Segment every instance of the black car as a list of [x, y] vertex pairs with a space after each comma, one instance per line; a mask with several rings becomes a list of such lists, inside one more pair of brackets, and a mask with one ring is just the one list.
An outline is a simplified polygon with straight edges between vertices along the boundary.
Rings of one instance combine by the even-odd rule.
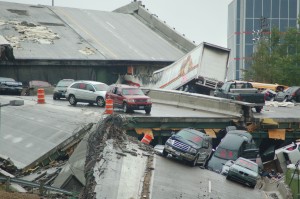
[[65, 94], [68, 86], [70, 86], [74, 81], [74, 79], [63, 79], [59, 81], [56, 86], [53, 93], [53, 99], [56, 100], [62, 98], [66, 98]]
[[300, 102], [300, 86], [292, 86], [281, 92], [278, 92], [276, 96], [275, 97], [275, 101], [282, 102], [287, 102], [285, 101], [292, 102]]
[[166, 142], [164, 147], [163, 154], [166, 158], [169, 154], [173, 157], [188, 161], [191, 166], [195, 166], [198, 164], [202, 164], [203, 166], [210, 155], [212, 147], [212, 142], [210, 137], [204, 133], [195, 129], [185, 128], [172, 135]]
[[[231, 160], [235, 161], [237, 158], [242, 157], [253, 160], [256, 158], [259, 153], [259, 151], [251, 139], [249, 140], [250, 137], [252, 137], [250, 133], [243, 131], [238, 130], [234, 130], [231, 132], [227, 133], [225, 137], [224, 137], [212, 156], [207, 165], [208, 169], [219, 173], [223, 170], [222, 169], [223, 165], [229, 160]], [[244, 134], [249, 134], [248, 136], [242, 135]]]
[[17, 95], [21, 95], [23, 89], [23, 85], [22, 82], [18, 82], [13, 79], [14, 78], [0, 77], [0, 94], [6, 94]]

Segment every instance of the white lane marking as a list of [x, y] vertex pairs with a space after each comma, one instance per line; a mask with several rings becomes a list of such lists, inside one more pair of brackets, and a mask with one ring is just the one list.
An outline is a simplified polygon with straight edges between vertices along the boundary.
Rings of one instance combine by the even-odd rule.
[[31, 143], [29, 143], [24, 147], [28, 148], [34, 145]]
[[106, 21], [106, 25], [107, 24], [114, 29], [116, 29], [113, 25]]
[[20, 137], [15, 137], [17, 138], [13, 138], [13, 143], [18, 143], [22, 141], [24, 139]]
[[208, 184], [209, 186], [208, 185], [209, 189], [208, 192], [211, 193], [211, 182], [210, 179]]

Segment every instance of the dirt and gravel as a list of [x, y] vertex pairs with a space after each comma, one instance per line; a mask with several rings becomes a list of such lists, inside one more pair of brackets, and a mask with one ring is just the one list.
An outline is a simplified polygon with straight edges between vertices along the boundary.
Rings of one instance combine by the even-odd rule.
[[[136, 156], [141, 155], [147, 157], [147, 163], [144, 176], [143, 183], [141, 188], [140, 199], [148, 199], [150, 191], [150, 184], [152, 172], [150, 171], [154, 170], [153, 164], [153, 160], [154, 150], [152, 146], [144, 144], [134, 137], [128, 136], [126, 133], [125, 127], [129, 121], [124, 115], [116, 114], [106, 115], [99, 121], [95, 127], [95, 130], [91, 134], [88, 139], [88, 145], [86, 161], [85, 166], [85, 171], [86, 185], [78, 197], [80, 199], [92, 199], [96, 197], [94, 192], [96, 183], [93, 175], [93, 171], [95, 164], [103, 159], [103, 151], [106, 146], [106, 140], [113, 140], [113, 146], [117, 151], [118, 157], [126, 156], [127, 155]], [[50, 196], [41, 196], [37, 194], [9, 192], [7, 192], [4, 190], [0, 190], [0, 199], [50, 199], [54, 198], [57, 199], [61, 199], [65, 197], [63, 196], [54, 195]], [[143, 154], [138, 154], [136, 150], [132, 149], [128, 149], [127, 144], [132, 143], [138, 145], [139, 150], [143, 151]]]

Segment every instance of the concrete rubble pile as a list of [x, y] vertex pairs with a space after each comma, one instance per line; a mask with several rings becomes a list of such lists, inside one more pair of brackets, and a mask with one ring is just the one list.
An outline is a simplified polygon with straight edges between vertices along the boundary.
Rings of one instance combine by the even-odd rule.
[[151, 174], [153, 169], [153, 160], [154, 152], [153, 147], [145, 144], [139, 141], [135, 138], [127, 135], [124, 127], [128, 122], [126, 118], [122, 115], [113, 114], [107, 116], [101, 120], [100, 120], [95, 129], [96, 129], [89, 137], [88, 141], [87, 154], [85, 166], [85, 173], [86, 185], [79, 198], [149, 198]]

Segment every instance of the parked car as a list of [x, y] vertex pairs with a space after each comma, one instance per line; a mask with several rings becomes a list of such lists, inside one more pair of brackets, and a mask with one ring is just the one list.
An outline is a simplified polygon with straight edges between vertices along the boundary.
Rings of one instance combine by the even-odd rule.
[[260, 176], [259, 173], [259, 169], [258, 165], [254, 162], [244, 158], [240, 157], [229, 167], [228, 173], [226, 179], [231, 180], [233, 180], [249, 186], [253, 188], [254, 188]]
[[23, 85], [22, 82], [18, 82], [16, 81], [12, 78], [4, 77], [0, 77], [0, 94], [6, 94], [21, 95], [23, 89]]
[[65, 95], [70, 104], [74, 106], [79, 102], [85, 102], [91, 104], [91, 105], [95, 103], [98, 105], [96, 106], [104, 107], [105, 105], [105, 96], [108, 89], [109, 88], [107, 84], [101, 82], [93, 81], [77, 81], [75, 82], [74, 82], [68, 87]]
[[275, 101], [282, 102], [288, 101], [291, 102], [300, 102], [300, 86], [292, 86], [281, 92], [278, 92], [276, 96], [275, 97]]
[[170, 154], [174, 157], [188, 161], [191, 166], [197, 166], [195, 165], [200, 164], [204, 165], [211, 153], [212, 147], [212, 141], [210, 137], [204, 133], [200, 131], [193, 129], [187, 128], [185, 128], [175, 133], [166, 141], [165, 146], [163, 152], [163, 156], [167, 157]]
[[148, 114], [151, 112], [152, 104], [150, 97], [146, 96], [141, 89], [135, 86], [131, 86], [123, 84], [115, 84], [111, 85], [107, 93], [106, 94], [106, 98], [114, 99], [113, 100], [113, 106], [117, 108], [122, 108], [125, 113], [127, 113], [134, 110], [145, 110], [146, 114]]
[[74, 79], [63, 79], [59, 81], [54, 89], [53, 94], [53, 99], [56, 100], [62, 98], [66, 98], [65, 94], [67, 90], [67, 87], [73, 83], [74, 81]]
[[259, 155], [259, 150], [256, 146], [249, 138], [251, 135], [247, 132], [243, 132], [243, 134], [249, 134], [248, 136], [244, 136], [240, 133], [236, 133], [232, 132], [226, 134], [208, 162], [207, 168], [218, 173], [220, 173], [224, 164], [229, 160], [233, 160], [234, 162], [237, 158], [241, 157], [245, 157], [249, 158], [253, 160]]
[[44, 89], [45, 94], [52, 94], [54, 89], [54, 88], [49, 82], [38, 80], [30, 80], [28, 84], [24, 90], [25, 90], [24, 95], [29, 96], [37, 95], [37, 90], [40, 89]]

